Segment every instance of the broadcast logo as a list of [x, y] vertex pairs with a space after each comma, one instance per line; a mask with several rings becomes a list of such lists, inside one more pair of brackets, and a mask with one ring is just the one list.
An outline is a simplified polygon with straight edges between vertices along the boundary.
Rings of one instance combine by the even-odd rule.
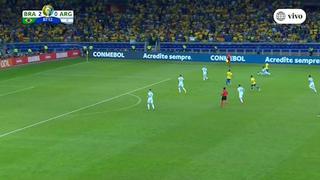
[[277, 9], [274, 13], [273, 15], [274, 19], [275, 22], [279, 24], [301, 24], [305, 22], [306, 18], [306, 14], [304, 10], [300, 9]]
[[73, 10], [54, 10], [53, 6], [49, 5], [44, 5], [46, 6], [43, 6], [42, 10], [23, 10], [22, 15], [22, 24], [28, 25], [31, 24], [39, 24], [44, 23], [59, 24], [61, 23], [66, 24], [73, 24], [74, 20], [74, 14]]

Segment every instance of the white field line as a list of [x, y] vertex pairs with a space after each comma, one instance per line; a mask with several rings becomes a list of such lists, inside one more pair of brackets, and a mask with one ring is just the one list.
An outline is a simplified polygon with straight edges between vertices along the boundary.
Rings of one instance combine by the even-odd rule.
[[138, 99], [138, 100], [135, 104], [125, 107], [114, 110], [115, 111], [122, 111], [130, 109], [139, 105], [142, 101], [142, 99], [138, 96], [133, 94], [129, 94], [129, 95], [134, 97]]
[[93, 107], [113, 100], [118, 98], [135, 92], [152, 86], [171, 80], [172, 79], [168, 78], [161, 81], [144, 86], [127, 92], [110, 98], [105, 99], [90, 105], [84, 106], [80, 108], [64, 113], [50, 118], [45, 120], [40, 121], [36, 123], [20, 128], [16, 129], [0, 135], [0, 138], [2, 138], [15, 133], [31, 128], [45, 123], [51, 121], [55, 120], [59, 118], [64, 117], [77, 112]]
[[0, 94], [0, 98], [1, 97], [14, 94], [25, 91], [35, 88], [32, 86], [30, 87], [29, 87], [17, 90], [9, 92], [2, 94]]
[[136, 98], [137, 100], [138, 101], [134, 104], [130, 105], [120, 108], [112, 110], [103, 111], [88, 113], [72, 115], [73, 117], [78, 116], [89, 116], [99, 114], [107, 113], [111, 112], [122, 111], [130, 109], [135, 107], [139, 105], [142, 101], [142, 100], [139, 96], [132, 94], [127, 94], [129, 95]]

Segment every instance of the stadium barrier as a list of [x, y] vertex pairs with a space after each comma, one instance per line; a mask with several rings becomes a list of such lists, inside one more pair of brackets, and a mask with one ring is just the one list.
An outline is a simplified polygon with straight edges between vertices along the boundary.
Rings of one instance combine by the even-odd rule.
[[[200, 42], [161, 42], [159, 48], [153, 49], [162, 52], [173, 52], [204, 53], [218, 53], [222, 54], [227, 53], [237, 54], [274, 55], [286, 56], [291, 55], [300, 56], [304, 56], [309, 54], [309, 47], [314, 49], [313, 56], [320, 55], [320, 43], [272, 43], [268, 42], [250, 43], [246, 42], [240, 43], [226, 43], [210, 42], [206, 43]], [[47, 45], [49, 49], [49, 52], [64, 52], [69, 50], [80, 49], [84, 46], [93, 46], [96, 51], [128, 51], [132, 50], [132, 45], [134, 45], [137, 51], [143, 52], [146, 50], [144, 42], [137, 42], [133, 43], [127, 42], [32, 42], [28, 43], [9, 43], [5, 45], [5, 46], [9, 52], [12, 52], [14, 48], [18, 48], [20, 53], [27, 53], [29, 48], [35, 52], [39, 51], [40, 53], [43, 49], [44, 45]], [[183, 45], [187, 45], [184, 50]]]
[[[152, 60], [175, 61], [182, 61], [205, 62], [226, 62], [226, 55], [221, 54], [217, 54], [191, 53], [171, 53], [159, 52], [155, 53], [151, 52], [132, 52], [110, 51], [94, 51], [90, 53], [90, 57], [95, 58], [117, 59], [130, 60]], [[275, 64], [295, 64], [316, 65], [320, 65], [320, 57], [306, 56], [282, 56], [250, 55], [232, 55], [231, 61], [238, 63], [251, 63], [262, 64], [266, 63]]]
[[81, 54], [80, 50], [71, 50], [69, 51], [57, 53], [50, 53], [31, 56], [14, 57], [6, 59], [0, 61], [0, 69], [7, 68], [19, 65], [32, 63], [39, 62], [54, 60], [58, 60], [64, 58], [68, 58], [79, 57]]

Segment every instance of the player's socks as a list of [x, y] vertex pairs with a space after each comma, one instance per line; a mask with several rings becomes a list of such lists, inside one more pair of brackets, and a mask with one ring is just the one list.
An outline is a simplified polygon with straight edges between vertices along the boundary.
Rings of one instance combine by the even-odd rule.
[[155, 110], [155, 107], [153, 103], [152, 106], [153, 110]]
[[312, 89], [316, 94], [317, 92], [317, 91], [315, 87], [312, 87]]
[[186, 94], [187, 92], [187, 91], [184, 87], [183, 89]]
[[179, 93], [181, 93], [181, 89], [179, 87], [178, 89]]
[[147, 106], [148, 110], [150, 110], [150, 105], [148, 103]]

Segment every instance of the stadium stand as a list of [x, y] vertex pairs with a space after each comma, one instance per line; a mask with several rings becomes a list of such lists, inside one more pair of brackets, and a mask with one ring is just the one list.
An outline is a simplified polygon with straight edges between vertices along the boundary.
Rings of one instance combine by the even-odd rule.
[[[70, 1], [59, 0], [50, 2], [35, 0], [26, 1], [20, 0], [5, 0], [0, 2], [0, 6], [2, 10], [0, 21], [0, 37], [2, 42], [75, 42], [83, 41], [90, 42], [143, 42], [150, 38], [158, 38], [162, 42], [280, 42], [319, 42], [320, 38], [319, 32], [320, 22], [316, 19], [320, 14], [317, 8], [312, 9], [308, 9], [308, 17], [306, 22], [302, 25], [290, 26], [278, 25], [274, 23], [272, 17], [275, 10], [280, 7], [286, 8], [295, 7], [302, 7], [303, 5], [289, 1], [282, 1], [278, 0], [274, 1], [244, 0], [219, 0], [215, 1], [207, 0], [131, 0], [115, 2], [111, 1], [104, 2], [95, 0], [90, 1], [68, 0]], [[55, 9], [71, 9], [75, 11], [76, 19], [74, 25], [61, 25], [55, 26], [51, 25], [29, 26], [25, 26], [15, 19], [20, 19], [21, 13], [23, 9], [42, 9], [41, 5], [51, 3]]]
[[[85, 44], [79, 42], [102, 42], [95, 43], [94, 47], [99, 49], [120, 50], [129, 50], [134, 42], [138, 51], [145, 50], [145, 44], [136, 42], [159, 42], [162, 51], [212, 52], [213, 51], [251, 54], [249, 53], [276, 54], [307, 54], [310, 47], [314, 48], [315, 55], [319, 54], [319, 44], [306, 44], [320, 42], [320, 23], [317, 19], [320, 14], [319, 8], [315, 7], [310, 8], [301, 3], [293, 2], [289, 0], [285, 1], [278, 0], [274, 1], [244, 0], [219, 0], [215, 1], [207, 0], [126, 0], [119, 1], [75, 0], [40, 1], [36, 0], [25, 1], [21, 0], [5, 0], [0, 2], [0, 7], [3, 11], [0, 20], [0, 42], [7, 53], [17, 48], [23, 53], [30, 48], [36, 52], [40, 52], [43, 47], [42, 42], [63, 42], [63, 44], [53, 43], [48, 44], [50, 50], [59, 51], [80, 48]], [[74, 25], [53, 25], [47, 24], [27, 26], [16, 20], [20, 18], [23, 9], [41, 9], [43, 4], [50, 4], [56, 9], [73, 9], [76, 17]], [[297, 7], [307, 8], [308, 16], [307, 21], [301, 25], [278, 25], [273, 22], [273, 12], [279, 7], [284, 8]], [[20, 44], [31, 42], [31, 44]], [[184, 49], [183, 44], [187, 44]]]

